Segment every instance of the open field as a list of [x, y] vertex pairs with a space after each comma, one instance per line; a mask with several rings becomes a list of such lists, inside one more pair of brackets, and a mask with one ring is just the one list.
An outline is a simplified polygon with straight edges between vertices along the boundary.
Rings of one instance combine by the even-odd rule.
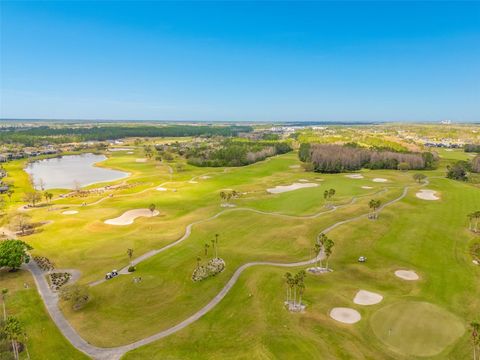
[[[480, 314], [480, 267], [473, 266], [467, 249], [476, 236], [468, 230], [467, 214], [478, 209], [480, 193], [473, 185], [444, 179], [444, 166], [459, 154], [446, 151], [439, 170], [421, 172], [429, 177], [428, 188], [441, 195], [438, 201], [425, 201], [414, 196], [423, 186], [412, 179], [413, 172], [390, 170], [362, 170], [362, 179], [353, 179], [341, 174], [318, 174], [301, 169], [295, 152], [239, 168], [198, 168], [186, 164], [181, 172], [175, 168], [175, 162], [135, 161], [145, 156], [138, 147], [132, 154], [122, 151], [108, 153], [109, 159], [99, 164], [131, 173], [130, 178], [112, 183], [133, 185], [82, 197], [58, 198], [63, 190], [54, 190], [55, 197], [49, 206], [25, 210], [36, 221], [51, 221], [36, 233], [23, 238], [34, 247], [33, 255], [47, 256], [59, 268], [80, 270], [80, 284], [98, 283], [90, 288], [91, 300], [82, 310], [73, 311], [63, 302], [61, 308], [66, 318], [86, 341], [100, 347], [114, 347], [137, 341], [178, 324], [209, 303], [242, 264], [258, 261], [290, 263], [312, 259], [314, 241], [319, 233], [336, 223], [370, 213], [368, 201], [378, 198], [383, 204], [400, 199], [381, 210], [378, 220], [370, 220], [365, 216], [336, 227], [327, 234], [336, 242], [330, 264], [333, 272], [317, 276], [307, 274], [304, 301], [308, 307], [304, 313], [289, 313], [284, 307], [285, 288], [283, 276], [286, 270], [273, 266], [253, 266], [241, 274], [238, 281], [219, 304], [197, 321], [175, 334], [127, 353], [125, 359], [165, 358], [232, 359], [251, 358], [260, 359], [323, 358], [389, 358], [409, 359], [424, 355], [439, 359], [467, 359], [470, 355], [468, 323]], [[200, 282], [190, 280], [198, 256], [203, 264], [213, 256], [213, 248], [204, 249], [219, 234], [218, 255], [226, 261], [226, 269], [216, 276]], [[139, 263], [135, 273], [100, 283], [105, 273], [128, 265], [127, 248], [134, 248], [134, 259], [178, 240], [182, 242]], [[147, 208], [154, 203], [159, 216], [137, 218], [131, 225], [115, 226], [103, 223], [130, 210]], [[340, 324], [327, 315], [333, 307], [350, 307], [360, 312], [362, 319], [354, 325]], [[20, 188], [28, 188], [28, 178], [21, 174], [22, 160], [5, 165], [10, 174], [20, 175], [15, 197], [9, 205], [10, 210], [21, 206]], [[357, 305], [352, 301], [360, 288], [383, 295], [383, 302], [368, 306]], [[314, 183], [319, 186], [270, 195], [266, 189], [303, 182]], [[393, 275], [397, 269], [412, 269], [420, 275], [419, 281], [404, 281]], [[418, 329], [401, 317], [404, 313], [423, 314], [422, 305], [433, 310], [418, 320]], [[230, 201], [230, 207], [222, 207], [220, 192], [232, 189], [242, 195]], [[423, 330], [422, 321], [429, 324], [442, 323], [445, 331], [438, 334]], [[78, 356], [59, 333], [53, 340], [61, 343], [70, 359]], [[38, 296], [32, 292], [32, 307], [44, 315]], [[408, 346], [414, 340], [432, 344], [422, 352], [419, 345]], [[327, 201], [322, 194], [331, 187], [336, 190], [335, 196]], [[394, 338], [385, 334], [387, 324], [395, 324]], [[357, 262], [358, 256], [366, 256], [369, 260], [364, 265]], [[14, 275], [1, 273], [2, 278], [11, 282]], [[39, 334], [37, 329], [30, 328], [32, 341]], [[142, 277], [142, 282], [132, 282], [133, 277]], [[191, 232], [185, 235], [187, 226], [192, 223]], [[55, 327], [45, 317], [46, 326]], [[373, 182], [378, 177], [388, 182]], [[78, 211], [67, 216], [64, 211]], [[31, 288], [17, 293], [31, 293]]]

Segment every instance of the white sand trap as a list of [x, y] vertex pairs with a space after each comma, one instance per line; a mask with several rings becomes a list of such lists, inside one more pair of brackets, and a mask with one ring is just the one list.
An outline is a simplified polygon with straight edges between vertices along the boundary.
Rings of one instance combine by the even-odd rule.
[[137, 217], [150, 217], [159, 215], [159, 211], [155, 210], [153, 213], [148, 209], [133, 209], [135, 210], [131, 210], [127, 211], [120, 216], [116, 218], [105, 220], [104, 223], [111, 225], [115, 225], [119, 226], [128, 225], [132, 224]]
[[126, 151], [130, 151], [132, 149], [130, 148], [109, 148], [108, 150], [112, 152]]
[[197, 184], [198, 182], [199, 181], [190, 180], [189, 183], [192, 184]]
[[361, 320], [361, 316], [359, 312], [355, 310], [350, 308], [340, 307], [335, 307], [337, 308], [333, 308], [330, 312], [330, 317], [337, 321], [348, 324], [353, 324]]
[[388, 180], [384, 178], [375, 178], [371, 181], [375, 182], [380, 183], [388, 182]]
[[396, 271], [395, 272], [395, 276], [396, 276], [404, 280], [411, 281], [415, 281], [419, 279], [419, 277], [414, 270], [398, 270]]
[[373, 305], [379, 303], [383, 300], [383, 296], [379, 294], [365, 290], [359, 290], [356, 295], [353, 301], [355, 304], [364, 305]]
[[128, 151], [127, 154], [133, 154], [135, 152], [131, 151]]
[[424, 200], [432, 201], [441, 199], [439, 197], [435, 195], [436, 193], [436, 191], [432, 190], [423, 189], [416, 193], [416, 197], [421, 199]]
[[224, 203], [220, 205], [222, 208], [233, 208], [237, 206], [234, 204]]
[[348, 178], [355, 179], [363, 179], [364, 177], [363, 175], [359, 174], [350, 174], [348, 175], [344, 175]]
[[292, 191], [303, 188], [317, 187], [319, 185], [315, 183], [294, 183], [290, 185], [281, 186], [283, 185], [275, 186], [277, 187], [267, 189], [267, 192], [274, 194], [282, 193]]
[[167, 191], [167, 188], [161, 187], [157, 187], [156, 190], [159, 191]]
[[62, 214], [67, 215], [71, 215], [76, 214], [79, 212], [75, 210], [66, 210], [68, 211], [63, 211]]
[[447, 152], [452, 152], [454, 150], [452, 149], [446, 149]]
[[305, 183], [309, 182], [309, 180], [305, 179], [300, 179], [297, 181]]
[[205, 175], [203, 176], [198, 177], [203, 180], [209, 179], [212, 177], [210, 176]]
[[361, 186], [362, 189], [373, 189], [373, 187], [369, 186]]
[[134, 161], [138, 163], [143, 163], [147, 162], [147, 159], [145, 158], [138, 158]]
[[292, 165], [288, 167], [292, 169], [297, 169], [301, 167], [300, 165]]

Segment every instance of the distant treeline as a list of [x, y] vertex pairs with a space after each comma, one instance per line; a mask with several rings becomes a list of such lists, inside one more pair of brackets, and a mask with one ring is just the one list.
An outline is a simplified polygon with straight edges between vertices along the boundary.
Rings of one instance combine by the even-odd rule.
[[286, 153], [293, 150], [288, 143], [284, 142], [260, 141], [232, 141], [226, 140], [220, 146], [202, 147], [189, 149], [186, 155], [188, 163], [197, 166], [215, 167], [230, 166], [242, 166], [254, 163], [275, 155]]
[[480, 153], [480, 144], [465, 144], [464, 149], [465, 152], [475, 152]]
[[228, 137], [237, 135], [241, 132], [250, 132], [254, 129], [249, 126], [203, 126], [181, 125], [169, 125], [167, 126], [105, 126], [83, 127], [56, 127], [44, 126], [29, 128], [5, 128], [0, 131], [0, 143], [15, 143], [22, 144], [26, 146], [35, 146], [50, 143], [58, 144], [63, 143], [87, 141], [97, 141], [112, 140], [130, 137], [172, 137], [195, 136], [224, 136]]
[[417, 153], [397, 152], [386, 150], [371, 149], [360, 147], [354, 144], [344, 145], [311, 144], [305, 143], [300, 145], [299, 156], [301, 161], [308, 163], [313, 171], [328, 173], [335, 173], [359, 170], [362, 168], [379, 169], [397, 169], [406, 170], [413, 169], [417, 170], [422, 169], [429, 169], [434, 167], [437, 157], [433, 154], [428, 152], [422, 153]]

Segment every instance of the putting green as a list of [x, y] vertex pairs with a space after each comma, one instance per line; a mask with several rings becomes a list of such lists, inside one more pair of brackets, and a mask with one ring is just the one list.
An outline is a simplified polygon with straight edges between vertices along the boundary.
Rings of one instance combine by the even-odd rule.
[[395, 351], [404, 355], [415, 356], [433, 356], [440, 353], [462, 336], [465, 331], [464, 325], [457, 317], [445, 310], [433, 304], [425, 302], [420, 302], [408, 301], [392, 304], [382, 308], [373, 314], [370, 321], [373, 331], [380, 340]]

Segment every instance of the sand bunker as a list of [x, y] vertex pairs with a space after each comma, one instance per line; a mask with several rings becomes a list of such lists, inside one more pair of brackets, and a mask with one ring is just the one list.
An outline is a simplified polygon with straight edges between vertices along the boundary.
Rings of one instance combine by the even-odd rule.
[[300, 179], [297, 181], [305, 183], [309, 182], [309, 180], [305, 179]]
[[363, 175], [359, 174], [350, 174], [348, 175], [344, 175], [348, 178], [355, 179], [363, 179], [364, 177]]
[[292, 165], [288, 167], [292, 169], [297, 169], [301, 167], [300, 165]]
[[137, 158], [135, 161], [135, 162], [140, 163], [144, 163], [148, 160], [145, 158]]
[[198, 182], [199, 181], [190, 180], [189, 183], [192, 184], [197, 184]]
[[375, 178], [371, 181], [375, 182], [382, 183], [389, 181], [387, 179], [383, 178]]
[[362, 189], [373, 189], [373, 187], [369, 186], [361, 186]]
[[359, 290], [356, 295], [353, 301], [355, 304], [364, 305], [373, 305], [379, 303], [383, 300], [383, 296], [379, 294], [372, 292], [364, 290]]
[[133, 154], [135, 152], [131, 151], [128, 151], [127, 154]]
[[160, 213], [156, 209], [153, 213], [148, 209], [133, 209], [135, 210], [131, 210], [127, 211], [120, 216], [116, 218], [105, 220], [104, 223], [111, 225], [115, 225], [119, 226], [128, 225], [132, 224], [137, 217], [149, 217], [156, 216]]
[[130, 148], [109, 148], [108, 150], [112, 152], [125, 151], [129, 151], [132, 149]]
[[212, 177], [210, 176], [205, 175], [203, 176], [198, 177], [203, 180], [209, 179]]
[[157, 187], [156, 190], [159, 191], [167, 191], [167, 188], [161, 187]]
[[415, 281], [419, 279], [419, 277], [414, 270], [398, 270], [396, 271], [395, 272], [395, 276], [396, 276], [404, 280], [411, 281]]
[[361, 320], [361, 316], [359, 312], [355, 310], [350, 308], [340, 307], [335, 307], [337, 308], [333, 308], [330, 312], [330, 317], [337, 321], [348, 324], [353, 324]]
[[280, 185], [273, 188], [271, 188], [267, 189], [267, 192], [274, 194], [275, 194], [292, 191], [303, 188], [317, 187], [318, 185], [319, 184], [311, 183], [294, 183], [290, 185], [283, 185], [285, 186]]
[[79, 212], [75, 210], [66, 210], [68, 211], [63, 211], [62, 214], [67, 215], [71, 215], [76, 214]]
[[436, 191], [432, 190], [423, 189], [416, 193], [416, 197], [421, 199], [424, 200], [432, 201], [441, 199], [439, 197], [435, 195], [436, 193]]

